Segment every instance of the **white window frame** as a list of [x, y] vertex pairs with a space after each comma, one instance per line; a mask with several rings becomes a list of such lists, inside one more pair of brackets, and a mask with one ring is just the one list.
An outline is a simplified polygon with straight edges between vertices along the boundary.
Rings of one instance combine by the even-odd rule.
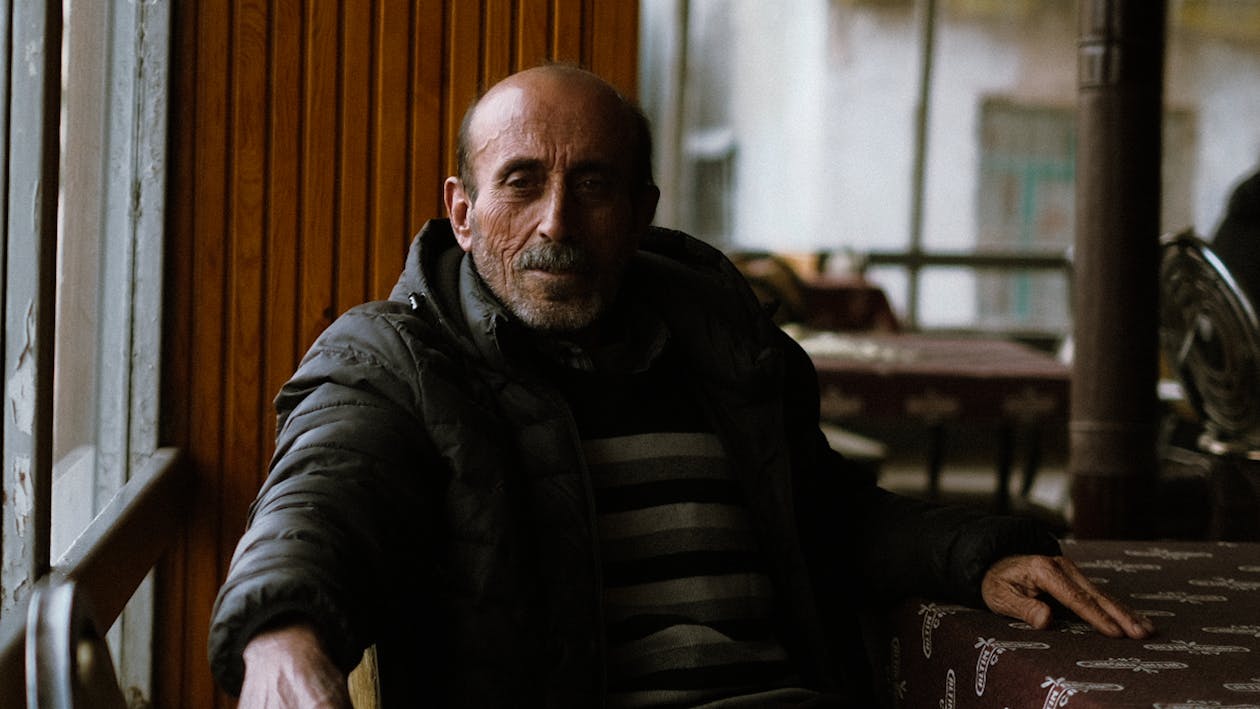
[[[48, 577], [74, 577], [73, 562], [85, 558], [76, 539], [103, 510], [117, 511], [137, 491], [124, 488], [157, 453], [170, 36], [170, 0], [63, 0], [33, 0], [0, 4], [0, 36], [12, 53], [0, 57], [0, 100], [9, 110], [0, 112], [0, 163], [6, 180], [0, 214], [3, 233], [4, 399], [0, 518], [0, 619], [6, 629], [17, 623], [35, 584]], [[121, 684], [132, 700], [143, 704], [151, 694], [153, 588], [151, 579], [142, 583], [109, 634]], [[101, 518], [89, 535], [94, 540], [111, 538]], [[68, 415], [77, 400], [87, 400], [87, 415]]]

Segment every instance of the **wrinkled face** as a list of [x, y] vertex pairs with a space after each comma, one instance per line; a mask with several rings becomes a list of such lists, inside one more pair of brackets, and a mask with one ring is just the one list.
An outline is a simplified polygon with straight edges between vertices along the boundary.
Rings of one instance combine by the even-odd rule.
[[631, 184], [630, 126], [620, 105], [597, 85], [543, 74], [512, 77], [481, 99], [469, 131], [469, 150], [476, 183], [476, 202], [456, 177], [447, 179], [445, 200], [460, 247], [471, 254], [478, 273], [503, 304], [528, 326], [544, 331], [570, 333], [589, 329], [616, 294], [625, 268], [655, 210], [656, 189]]

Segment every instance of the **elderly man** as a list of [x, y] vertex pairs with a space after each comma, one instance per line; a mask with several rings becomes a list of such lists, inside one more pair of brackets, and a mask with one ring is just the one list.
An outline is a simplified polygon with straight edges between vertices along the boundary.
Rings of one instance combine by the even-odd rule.
[[276, 456], [216, 605], [211, 636], [212, 666], [220, 682], [247, 706], [345, 706], [345, 674], [375, 642], [386, 703], [464, 707], [721, 706], [867, 706], [872, 692], [857, 622], [858, 608], [871, 601], [913, 592], [976, 603], [1044, 627], [1051, 616], [1041, 594], [1051, 595], [1107, 635], [1145, 637], [1151, 624], [1105, 596], [1059, 553], [1056, 541], [1031, 521], [939, 507], [886, 493], [856, 475], [819, 434], [816, 376], [804, 353], [770, 322], [737, 272], [720, 253], [678, 232], [649, 228], [659, 194], [650, 177], [650, 139], [643, 115], [598, 77], [574, 68], [551, 66], [519, 72], [491, 88], [469, 112], [460, 134], [459, 173], [444, 184], [449, 221], [431, 221], [416, 239], [391, 300], [351, 309], [323, 334], [278, 396], [279, 428]]

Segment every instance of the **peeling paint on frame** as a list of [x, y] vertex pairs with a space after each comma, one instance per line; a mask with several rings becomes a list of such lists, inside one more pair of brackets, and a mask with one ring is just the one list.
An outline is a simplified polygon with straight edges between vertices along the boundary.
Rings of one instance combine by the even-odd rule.
[[33, 509], [34, 499], [33, 481], [31, 475], [31, 459], [27, 456], [15, 456], [13, 460], [13, 479], [15, 486], [12, 497], [12, 508], [15, 526], [19, 538], [23, 537]]
[[10, 410], [14, 425], [20, 432], [31, 436], [35, 404], [34, 359], [33, 355], [34, 337], [34, 303], [28, 300], [26, 309], [25, 324], [25, 339], [13, 373], [6, 383], [6, 392], [10, 405]]

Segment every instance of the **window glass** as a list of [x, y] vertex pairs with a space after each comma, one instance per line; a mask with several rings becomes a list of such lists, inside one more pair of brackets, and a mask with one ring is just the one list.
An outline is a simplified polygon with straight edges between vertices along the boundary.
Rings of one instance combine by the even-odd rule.
[[[53, 428], [54, 491], [52, 557], [57, 560], [100, 507], [95, 480], [98, 460], [97, 429], [102, 367], [117, 369], [117, 363], [100, 360], [101, 313], [109, 306], [102, 293], [102, 217], [108, 197], [103, 160], [105, 141], [107, 42], [107, 3], [65, 2], [62, 60], [62, 149], [59, 210]], [[106, 496], [115, 484], [99, 491]]]
[[165, 5], [157, 2], [117, 3], [65, 0], [62, 57], [61, 176], [59, 201], [56, 340], [53, 421], [54, 497], [54, 560], [127, 480], [128, 472], [155, 450], [156, 352], [159, 339], [155, 316], [160, 302], [165, 83]]

